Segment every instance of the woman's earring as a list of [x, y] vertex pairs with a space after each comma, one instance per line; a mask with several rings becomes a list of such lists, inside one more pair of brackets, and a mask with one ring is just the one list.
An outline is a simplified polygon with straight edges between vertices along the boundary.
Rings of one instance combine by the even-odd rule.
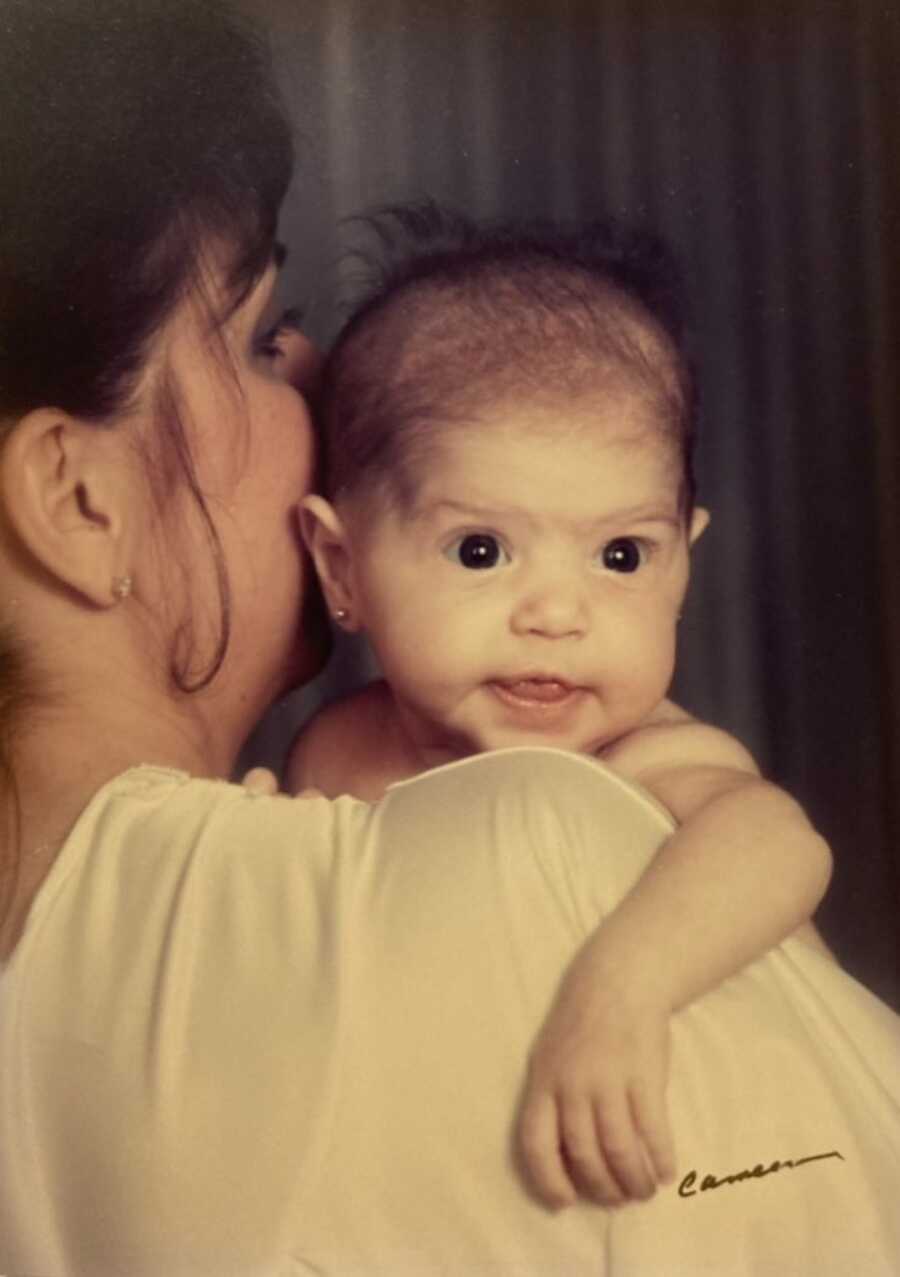
[[342, 607], [334, 609], [333, 616], [334, 620], [339, 624], [344, 624], [349, 618], [349, 610]]
[[132, 579], [127, 573], [123, 575], [114, 577], [112, 583], [112, 593], [116, 601], [121, 601], [128, 597], [132, 589]]

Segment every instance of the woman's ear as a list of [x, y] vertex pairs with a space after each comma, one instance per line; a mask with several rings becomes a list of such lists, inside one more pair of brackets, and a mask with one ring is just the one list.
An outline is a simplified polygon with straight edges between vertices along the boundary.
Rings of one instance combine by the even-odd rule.
[[360, 602], [355, 584], [352, 553], [348, 534], [343, 522], [334, 507], [322, 497], [314, 495], [304, 498], [299, 507], [299, 521], [305, 543], [314, 561], [324, 595], [333, 619], [346, 631], [352, 632], [361, 629]]
[[85, 423], [57, 409], [39, 408], [22, 418], [7, 438], [0, 452], [0, 497], [10, 532], [24, 554], [54, 579], [98, 607], [114, 606], [130, 590], [134, 559], [132, 542], [134, 494], [120, 431]]
[[710, 521], [710, 513], [708, 509], [701, 507], [697, 507], [693, 510], [689, 530], [689, 545], [693, 546], [709, 525]]

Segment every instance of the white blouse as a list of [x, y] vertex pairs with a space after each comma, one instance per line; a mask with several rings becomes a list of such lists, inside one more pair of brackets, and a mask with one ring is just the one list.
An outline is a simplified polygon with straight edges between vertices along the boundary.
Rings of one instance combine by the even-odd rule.
[[675, 1017], [669, 1096], [680, 1175], [649, 1202], [610, 1211], [586, 1204], [555, 1215], [528, 1198], [512, 1164], [511, 1135], [526, 1056], [566, 964], [587, 935], [633, 884], [672, 824], [648, 797], [590, 761], [547, 749], [515, 749], [465, 760], [393, 787], [380, 804], [252, 796], [240, 788], [150, 766], [132, 770], [103, 787], [80, 818], [35, 901], [24, 935], [0, 978], [0, 1272], [7, 1277], [545, 1277], [841, 1277], [897, 1274], [900, 1262], [900, 1019], [826, 958], [791, 940]]

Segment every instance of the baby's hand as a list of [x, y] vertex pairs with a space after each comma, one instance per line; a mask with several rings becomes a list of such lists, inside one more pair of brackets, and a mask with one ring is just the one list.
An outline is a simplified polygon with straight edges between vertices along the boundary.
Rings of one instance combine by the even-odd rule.
[[279, 793], [278, 781], [274, 773], [269, 769], [262, 767], [254, 767], [245, 773], [241, 781], [242, 786], [251, 793], [271, 796]]
[[[272, 796], [279, 793], [279, 785], [275, 773], [265, 767], [254, 767], [244, 774], [241, 783], [249, 792], [260, 795]], [[300, 791], [293, 796], [297, 798], [310, 798], [323, 796], [321, 791], [311, 786]]]
[[568, 975], [532, 1052], [518, 1130], [520, 1148], [529, 1180], [542, 1201], [555, 1208], [572, 1205], [580, 1195], [609, 1207], [633, 1198], [649, 1199], [660, 1182], [671, 1182], [675, 1173], [674, 1148], [665, 1105], [670, 1021], [665, 1008], [632, 1004], [620, 991], [598, 988], [585, 964], [576, 962]]

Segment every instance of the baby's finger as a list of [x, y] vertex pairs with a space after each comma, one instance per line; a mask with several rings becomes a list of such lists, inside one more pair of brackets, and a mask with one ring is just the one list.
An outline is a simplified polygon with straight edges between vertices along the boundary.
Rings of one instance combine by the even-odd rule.
[[619, 1205], [624, 1199], [619, 1183], [611, 1173], [598, 1140], [598, 1132], [591, 1100], [582, 1093], [560, 1097], [560, 1125], [565, 1156], [578, 1188], [593, 1200], [604, 1205]]
[[278, 783], [277, 779], [272, 771], [263, 767], [256, 767], [249, 770], [244, 776], [241, 783], [251, 793], [266, 795], [274, 795], [278, 793]]
[[532, 1091], [526, 1095], [519, 1121], [518, 1136], [519, 1150], [528, 1179], [538, 1196], [549, 1206], [560, 1209], [576, 1202], [577, 1195], [561, 1154], [557, 1108], [554, 1098], [548, 1091]]
[[621, 1193], [630, 1198], [645, 1200], [654, 1194], [656, 1184], [647, 1162], [643, 1147], [635, 1131], [628, 1103], [624, 1095], [620, 1100], [595, 1104], [594, 1111], [598, 1138], [610, 1172]]
[[662, 1088], [635, 1083], [631, 1090], [631, 1108], [634, 1125], [642, 1140], [656, 1176], [660, 1182], [667, 1183], [674, 1181], [676, 1170], [675, 1147]]

